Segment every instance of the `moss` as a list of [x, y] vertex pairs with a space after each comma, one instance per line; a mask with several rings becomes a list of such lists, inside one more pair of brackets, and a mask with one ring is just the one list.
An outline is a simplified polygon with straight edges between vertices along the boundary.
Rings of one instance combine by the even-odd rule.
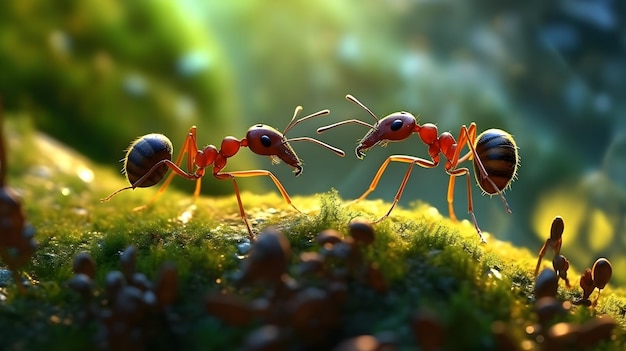
[[[172, 334], [159, 335], [159, 346], [152, 345], [154, 349], [166, 349], [168, 345], [185, 345], [187, 349], [227, 349], [238, 345], [255, 325], [240, 328], [230, 327], [203, 311], [203, 301], [207, 293], [217, 291], [236, 291], [234, 280], [246, 251], [247, 236], [234, 195], [221, 198], [200, 197], [193, 205], [190, 195], [170, 188], [152, 207], [135, 213], [132, 208], [148, 202], [156, 189], [140, 189], [123, 193], [104, 204], [98, 200], [125, 184], [122, 176], [92, 163], [61, 147], [32, 138], [13, 138], [10, 168], [23, 170], [23, 176], [9, 171], [9, 185], [20, 191], [28, 218], [37, 231], [38, 251], [23, 270], [23, 276], [31, 279], [26, 295], [20, 295], [12, 283], [0, 288], [0, 330], [4, 331], [2, 344], [7, 349], [88, 349], [94, 346], [95, 326], [82, 327], [80, 298], [65, 286], [72, 275], [72, 258], [80, 251], [89, 251], [97, 264], [96, 284], [101, 297], [106, 272], [119, 269], [119, 255], [129, 244], [137, 247], [137, 269], [153, 279], [163, 262], [175, 262], [180, 278], [180, 297], [173, 308], [183, 320]], [[495, 321], [505, 321], [508, 332], [519, 343], [533, 341], [525, 330], [536, 323], [533, 307], [533, 272], [536, 259], [533, 253], [490, 236], [487, 244], [482, 245], [470, 223], [453, 223], [427, 204], [417, 203], [409, 208], [397, 207], [390, 217], [374, 225], [376, 238], [372, 245], [364, 249], [364, 256], [379, 267], [389, 285], [387, 294], [357, 287], [353, 289], [341, 315], [344, 336], [392, 331], [401, 349], [414, 348], [415, 338], [410, 319], [417, 311], [430, 311], [446, 332], [446, 349], [496, 349], [492, 328]], [[391, 204], [378, 200], [349, 204], [334, 189], [314, 197], [295, 196], [292, 203], [305, 213], [298, 213], [277, 194], [258, 195], [243, 190], [242, 200], [255, 231], [270, 226], [277, 227], [287, 235], [294, 252], [291, 263], [296, 263], [300, 252], [316, 249], [315, 236], [324, 229], [333, 228], [346, 234], [349, 221], [358, 217], [374, 219], [387, 211]], [[607, 313], [618, 322], [612, 342], [600, 344], [593, 350], [618, 350], [626, 343], [625, 329], [626, 293], [609, 285], [603, 292], [596, 308], [575, 307], [561, 320], [580, 324], [597, 315]], [[570, 272], [574, 289], [568, 290], [560, 285], [558, 297], [565, 300], [580, 298], [575, 272]], [[41, 156], [27, 165], [19, 163], [24, 149], [39, 149]], [[80, 166], [91, 170], [95, 176], [91, 182], [79, 176]], [[66, 157], [71, 166], [57, 163]]]

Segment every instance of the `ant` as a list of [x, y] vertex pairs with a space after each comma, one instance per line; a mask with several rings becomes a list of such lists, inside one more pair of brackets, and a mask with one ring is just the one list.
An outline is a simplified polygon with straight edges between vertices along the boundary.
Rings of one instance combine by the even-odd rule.
[[[118, 190], [100, 201], [108, 201], [122, 191], [139, 187], [150, 187], [160, 182], [169, 168], [172, 172], [148, 204], [134, 209], [141, 210], [155, 202], [168, 186], [175, 175], [196, 181], [194, 200], [199, 196], [202, 178], [205, 174], [205, 168], [213, 166], [212, 174], [215, 178], [223, 180], [232, 180], [241, 216], [245, 224], [251, 240], [254, 239], [241, 199], [236, 178], [267, 176], [272, 180], [286, 202], [298, 212], [302, 212], [293, 205], [287, 192], [276, 176], [267, 170], [252, 170], [228, 172], [223, 171], [229, 158], [237, 154], [241, 147], [247, 147], [256, 154], [270, 157], [273, 163], [283, 161], [294, 169], [295, 176], [301, 175], [303, 168], [302, 163], [289, 143], [295, 141], [309, 141], [324, 147], [341, 157], [345, 155], [344, 151], [313, 138], [305, 137], [286, 139], [285, 134], [299, 123], [312, 118], [328, 115], [330, 111], [326, 109], [295, 120], [297, 116], [302, 110], [302, 106], [297, 106], [291, 120], [282, 133], [270, 126], [262, 124], [256, 124], [249, 128], [245, 138], [240, 140], [229, 135], [223, 139], [219, 150], [213, 145], [206, 146], [202, 149], [197, 148], [196, 126], [191, 127], [176, 161], [172, 162], [172, 144], [168, 138], [161, 134], [150, 134], [140, 137], [131, 144], [126, 153], [123, 171], [131, 185]], [[183, 170], [180, 165], [186, 152], [187, 171]]]
[[[498, 194], [504, 205], [507, 212], [512, 213], [503, 193], [515, 177], [519, 162], [518, 149], [513, 137], [508, 133], [499, 129], [489, 129], [476, 137], [476, 125], [473, 121], [468, 128], [464, 124], [460, 129], [458, 143], [450, 132], [438, 133], [437, 126], [431, 123], [419, 125], [415, 116], [407, 112], [395, 112], [380, 119], [367, 107], [351, 95], [347, 95], [346, 99], [361, 107], [377, 121], [374, 125], [357, 119], [351, 119], [318, 128], [316, 132], [321, 133], [338, 126], [351, 123], [363, 125], [371, 129], [360, 141], [355, 150], [357, 158], [362, 159], [367, 150], [379, 144], [384, 147], [388, 142], [404, 141], [415, 132], [428, 147], [428, 152], [431, 160], [405, 155], [392, 155], [385, 160], [374, 177], [369, 187], [355, 202], [365, 199], [376, 187], [382, 175], [390, 162], [401, 162], [410, 164], [388, 212], [375, 222], [379, 222], [388, 216], [399, 201], [413, 168], [416, 164], [425, 168], [435, 168], [440, 162], [440, 153], [446, 158], [445, 171], [450, 176], [447, 197], [450, 219], [457, 221], [453, 206], [454, 185], [456, 177], [467, 175], [468, 209], [477, 232], [482, 242], [486, 242], [477, 223], [473, 210], [473, 203], [471, 193], [471, 184], [468, 168], [458, 168], [459, 164], [467, 160], [472, 160], [477, 183], [484, 192], [491, 195]], [[461, 157], [461, 151], [466, 144], [470, 151]]]

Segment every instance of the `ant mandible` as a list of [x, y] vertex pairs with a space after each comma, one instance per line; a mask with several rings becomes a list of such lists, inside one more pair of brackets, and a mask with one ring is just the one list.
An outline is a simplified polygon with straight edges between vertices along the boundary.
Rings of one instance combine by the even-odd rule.
[[[439, 135], [436, 125], [428, 123], [419, 126], [415, 116], [407, 112], [395, 112], [380, 119], [368, 108], [351, 95], [347, 95], [346, 99], [361, 107], [377, 120], [374, 125], [357, 119], [351, 119], [318, 128], [317, 132], [321, 133], [338, 126], [351, 123], [359, 124], [371, 128], [360, 141], [355, 150], [357, 158], [362, 159], [368, 149], [377, 145], [385, 146], [389, 142], [403, 141], [416, 132], [427, 146], [431, 160], [405, 155], [392, 155], [385, 160], [374, 177], [368, 189], [356, 201], [364, 200], [376, 187], [389, 162], [401, 162], [411, 164], [402, 181], [389, 211], [375, 222], [380, 221], [387, 217], [399, 201], [415, 164], [425, 168], [435, 168], [440, 162], [440, 153], [446, 158], [445, 171], [450, 176], [447, 197], [450, 219], [457, 221], [453, 206], [455, 178], [467, 174], [468, 210], [482, 242], [485, 240], [477, 223], [473, 210], [473, 202], [471, 194], [471, 182], [468, 169], [457, 165], [467, 160], [473, 160], [473, 166], [477, 183], [484, 192], [491, 195], [497, 194], [501, 199], [507, 212], [511, 212], [503, 193], [515, 177], [519, 160], [516, 143], [510, 134], [500, 129], [489, 129], [476, 137], [476, 125], [473, 121], [468, 128], [464, 124], [460, 129], [458, 143], [451, 133], [445, 132]], [[470, 151], [461, 157], [461, 151], [466, 144]]]
[[[172, 144], [168, 138], [161, 134], [149, 134], [135, 140], [128, 149], [125, 157], [123, 170], [131, 185], [118, 190], [100, 201], [108, 201], [122, 191], [139, 187], [150, 187], [161, 181], [168, 169], [173, 170], [156, 194], [152, 198], [148, 204], [134, 209], [141, 210], [155, 202], [168, 186], [175, 175], [196, 181], [194, 200], [199, 196], [202, 178], [205, 174], [205, 168], [213, 166], [212, 174], [215, 178], [232, 180], [241, 216], [252, 241], [254, 237], [244, 210], [236, 178], [267, 176], [272, 180], [286, 202], [299, 212], [298, 208], [293, 205], [287, 192], [276, 176], [267, 170], [254, 170], [223, 172], [229, 158], [237, 154], [241, 147], [247, 147], [256, 154], [271, 157], [273, 164], [282, 161], [294, 168], [295, 176], [301, 175], [303, 168], [302, 163], [289, 143], [295, 141], [308, 141], [322, 146], [342, 157], [346, 154], [342, 150], [310, 137], [286, 138], [285, 134], [299, 123], [312, 118], [328, 115], [330, 111], [326, 109], [295, 120], [297, 116], [302, 110], [302, 106], [297, 106], [291, 120], [282, 133], [270, 126], [262, 124], [256, 124], [248, 129], [246, 136], [242, 141], [228, 135], [223, 139], [219, 151], [213, 144], [198, 150], [195, 125], [191, 127], [176, 161], [172, 162]], [[180, 167], [184, 154], [187, 154], [187, 172]]]

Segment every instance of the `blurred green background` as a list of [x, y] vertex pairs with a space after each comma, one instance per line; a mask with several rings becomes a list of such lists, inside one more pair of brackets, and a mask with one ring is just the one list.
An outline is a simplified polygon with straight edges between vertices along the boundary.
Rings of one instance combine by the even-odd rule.
[[[520, 149], [521, 163], [517, 179], [506, 194], [514, 214], [506, 214], [498, 198], [481, 197], [479, 187], [473, 188], [477, 219], [483, 230], [536, 252], [549, 234], [550, 222], [558, 214], [566, 221], [563, 252], [578, 271], [590, 266], [598, 256], [609, 257], [616, 272], [626, 272], [626, 96], [626, 32], [623, 2], [604, 0], [498, 2], [494, 1], [422, 1], [394, 0], [365, 2], [353, 0], [284, 1], [121, 0], [59, 1], [22, 0], [0, 2], [0, 93], [7, 111], [30, 117], [37, 127], [99, 162], [117, 169], [125, 148], [137, 136], [157, 131], [171, 137], [177, 151], [190, 125], [198, 125], [199, 144], [219, 144], [227, 134], [241, 139], [250, 125], [265, 122], [282, 131], [297, 105], [304, 105], [303, 115], [329, 107], [331, 116], [309, 121], [291, 130], [288, 137], [313, 136], [347, 151], [345, 159], [309, 143], [292, 144], [305, 163], [304, 173], [296, 179], [285, 165], [272, 166], [269, 160], [244, 149], [228, 163], [228, 170], [267, 168], [276, 174], [292, 195], [324, 192], [334, 186], [345, 200], [357, 197], [366, 189], [380, 164], [392, 153], [427, 157], [426, 148], [416, 136], [405, 142], [371, 150], [363, 161], [355, 159], [353, 150], [366, 128], [353, 124], [316, 136], [316, 127], [350, 118], [373, 121], [365, 112], [343, 98], [350, 92], [380, 117], [404, 109], [456, 136], [461, 125], [476, 121], [479, 131], [498, 127], [513, 134]], [[446, 214], [447, 177], [442, 169], [415, 169], [401, 202], [405, 206], [418, 199], [430, 203]], [[407, 165], [393, 163], [370, 198], [392, 200]], [[203, 194], [232, 194], [231, 183], [205, 179]], [[242, 189], [258, 192], [275, 191], [268, 179], [241, 180]], [[467, 219], [465, 186], [458, 180], [455, 200], [458, 217]]]

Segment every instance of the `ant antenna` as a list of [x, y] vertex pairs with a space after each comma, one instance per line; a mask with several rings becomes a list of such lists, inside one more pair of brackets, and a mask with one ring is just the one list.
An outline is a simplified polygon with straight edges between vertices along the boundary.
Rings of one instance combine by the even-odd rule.
[[297, 106], [295, 110], [292, 118], [287, 126], [283, 132], [283, 136], [284, 135], [290, 130], [298, 124], [304, 121], [309, 119], [327, 115], [331, 113], [328, 109], [322, 110], [317, 112], [301, 118], [294, 122], [294, 121], [298, 114], [302, 111], [303, 107], [301, 106]]
[[[326, 126], [321, 127], [317, 129], [317, 133], [320, 134], [328, 130], [342, 125], [347, 124], [353, 123], [362, 125], [367, 127], [370, 129], [375, 129], [375, 125], [373, 125], [363, 121], [355, 119], [349, 119], [351, 120], [346, 120], [339, 122]], [[375, 114], [368, 108], [353, 96], [349, 94], [345, 96], [347, 100], [352, 102], [365, 110], [378, 122], [379, 120]]]
[[367, 107], [358, 100], [353, 96], [349, 94], [347, 96], [346, 94], [346, 99], [354, 103], [359, 106], [365, 110], [378, 122], [379, 120], [375, 114]]
[[[284, 130], [282, 135], [284, 135], [295, 126], [300, 123], [306, 120], [327, 115], [331, 112], [328, 109], [322, 110], [299, 119], [295, 120], [298, 114], [302, 111], [303, 107], [298, 105], [295, 110], [292, 118]], [[329, 150], [342, 157], [345, 156], [345, 152], [340, 149], [313, 138], [307, 137], [299, 137], [285, 140], [285, 142], [300, 141], [305, 141], [312, 142], [325, 148]]]
[[342, 157], [346, 156], [344, 151], [340, 149], [325, 143], [319, 140], [313, 138], [307, 137], [297, 137], [299, 138], [294, 138], [286, 140], [286, 142], [301, 141], [309, 141], [326, 148], [341, 157]]

